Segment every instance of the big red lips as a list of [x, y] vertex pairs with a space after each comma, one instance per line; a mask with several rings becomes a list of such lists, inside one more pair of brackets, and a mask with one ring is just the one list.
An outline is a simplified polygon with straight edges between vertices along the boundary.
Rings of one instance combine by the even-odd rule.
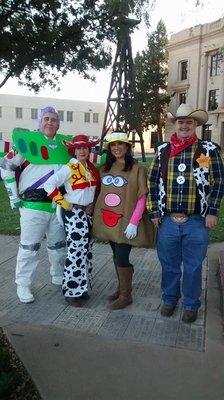
[[107, 226], [112, 227], [116, 226], [119, 220], [122, 216], [122, 214], [119, 214], [109, 210], [101, 209], [103, 220], [103, 221]]

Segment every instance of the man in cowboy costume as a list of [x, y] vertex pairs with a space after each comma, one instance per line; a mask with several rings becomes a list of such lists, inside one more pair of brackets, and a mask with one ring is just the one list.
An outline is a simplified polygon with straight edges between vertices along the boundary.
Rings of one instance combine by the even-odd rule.
[[[175, 125], [175, 132], [171, 135], [170, 142], [159, 144], [157, 153], [151, 167], [148, 179], [149, 185], [149, 193], [147, 207], [154, 226], [158, 228], [157, 245], [158, 256], [162, 267], [162, 290], [163, 304], [161, 310], [162, 316], [170, 317], [174, 312], [182, 292], [183, 298], [183, 310], [182, 321], [189, 323], [194, 322], [197, 318], [202, 288], [202, 263], [206, 255], [210, 230], [217, 225], [217, 214], [223, 194], [223, 166], [219, 148], [215, 143], [198, 139], [196, 135], [196, 128], [206, 123], [208, 119], [207, 113], [202, 110], [194, 110], [190, 105], [181, 104], [175, 115], [171, 113], [167, 115]], [[182, 289], [180, 284], [182, 275]], [[181, 268], [183, 262], [183, 273]]]

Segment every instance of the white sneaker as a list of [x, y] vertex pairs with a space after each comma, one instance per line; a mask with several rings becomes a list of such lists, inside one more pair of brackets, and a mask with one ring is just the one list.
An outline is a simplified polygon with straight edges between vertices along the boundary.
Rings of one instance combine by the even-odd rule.
[[30, 287], [28, 286], [17, 285], [17, 295], [19, 299], [22, 303], [30, 303], [34, 301], [34, 297], [32, 293], [31, 292]]
[[61, 287], [62, 284], [63, 276], [53, 276], [52, 279], [52, 284], [56, 285], [60, 285]]

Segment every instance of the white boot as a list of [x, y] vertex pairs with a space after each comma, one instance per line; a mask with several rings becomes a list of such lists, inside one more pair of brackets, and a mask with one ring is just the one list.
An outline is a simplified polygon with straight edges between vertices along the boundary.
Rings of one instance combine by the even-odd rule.
[[17, 285], [17, 295], [19, 299], [22, 303], [30, 303], [34, 301], [34, 297], [32, 293], [31, 292], [30, 287], [28, 286]]
[[58, 275], [58, 276], [56, 275], [54, 276], [52, 276], [52, 284], [56, 285], [60, 285], [61, 286], [62, 284], [63, 276]]

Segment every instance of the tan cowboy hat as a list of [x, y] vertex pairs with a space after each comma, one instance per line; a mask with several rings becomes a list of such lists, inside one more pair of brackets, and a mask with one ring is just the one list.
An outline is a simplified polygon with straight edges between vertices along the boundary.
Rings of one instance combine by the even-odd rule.
[[122, 142], [126, 143], [131, 144], [126, 133], [124, 132], [111, 132], [106, 135], [104, 139], [105, 141], [104, 145], [105, 145], [106, 148], [110, 143], [117, 142]]
[[196, 110], [192, 110], [194, 109], [188, 104], [186, 104], [182, 103], [178, 108], [175, 116], [173, 113], [169, 112], [167, 114], [167, 118], [171, 120], [173, 123], [179, 118], [191, 118], [195, 119], [198, 123], [198, 126], [200, 126], [206, 123], [208, 119], [208, 115], [206, 111], [200, 109]]

